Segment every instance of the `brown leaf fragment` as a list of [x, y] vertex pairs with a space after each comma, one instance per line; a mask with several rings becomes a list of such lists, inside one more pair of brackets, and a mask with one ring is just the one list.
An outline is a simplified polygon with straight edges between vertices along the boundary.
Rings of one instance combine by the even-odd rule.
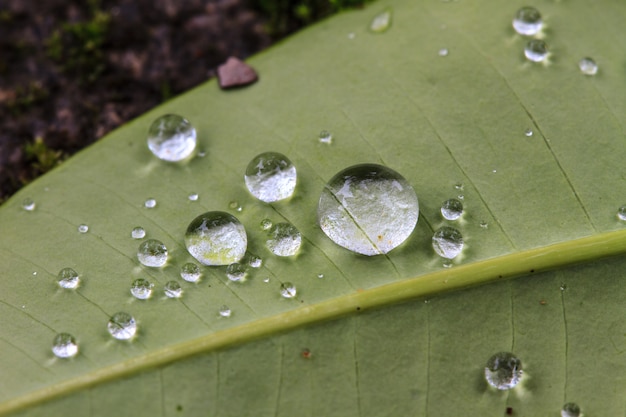
[[227, 89], [245, 86], [253, 83], [258, 80], [258, 76], [254, 69], [235, 57], [229, 57], [225, 64], [219, 65], [217, 72], [220, 88]]

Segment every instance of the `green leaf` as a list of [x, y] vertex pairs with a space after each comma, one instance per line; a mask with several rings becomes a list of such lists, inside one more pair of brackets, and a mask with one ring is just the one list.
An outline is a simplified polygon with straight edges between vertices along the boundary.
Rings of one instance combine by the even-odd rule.
[[[624, 178], [626, 108], [623, 61], [626, 3], [606, 0], [589, 5], [581, 0], [537, 3], [546, 21], [545, 38], [552, 53], [547, 64], [530, 63], [523, 58], [524, 37], [514, 34], [510, 22], [518, 6], [503, 2], [424, 2], [389, 0], [327, 20], [250, 60], [262, 79], [249, 88], [224, 93], [212, 81], [140, 117], [24, 189], [1, 208], [0, 359], [0, 413], [20, 415], [209, 415], [213, 416], [320, 415], [336, 416], [459, 415], [503, 416], [509, 406], [517, 416], [557, 415], [564, 402], [578, 402], [586, 415], [624, 415], [626, 383], [625, 258], [595, 260], [626, 252], [626, 232], [616, 215]], [[344, 167], [363, 162], [381, 163], [401, 173], [414, 186], [420, 201], [420, 221], [410, 240], [383, 257], [358, 256], [332, 243], [316, 225], [316, 204], [325, 182]], [[209, 210], [231, 211], [247, 228], [250, 252], [263, 257], [264, 265], [245, 283], [229, 282], [222, 268], [204, 268], [200, 284], [182, 283], [185, 293], [181, 300], [163, 299], [162, 288], [191, 257], [183, 246], [184, 229], [195, 216]], [[286, 154], [299, 170], [296, 195], [287, 202], [265, 204], [255, 200], [245, 189], [242, 176], [250, 159], [269, 150]], [[144, 144], [148, 127], [157, 116], [169, 113], [182, 114], [195, 125], [205, 155], [182, 165], [156, 161]], [[457, 224], [467, 243], [461, 258], [447, 269], [431, 249], [431, 232], [445, 223], [438, 212], [441, 202], [460, 193], [464, 194], [465, 214]], [[521, 385], [508, 392], [493, 391], [485, 383], [482, 370], [489, 356], [507, 350], [521, 357], [525, 373]], [[296, 259], [274, 258], [265, 247], [259, 223], [263, 218], [294, 223], [305, 239]], [[169, 248], [171, 262], [162, 269], [140, 267], [136, 259], [137, 242], [129, 233], [138, 224]], [[113, 340], [105, 330], [109, 317], [120, 310], [133, 314], [139, 322], [139, 336], [131, 343]], [[80, 355], [68, 360], [55, 359], [50, 351], [52, 338], [61, 331], [78, 338]], [[69, 266], [81, 274], [82, 284], [76, 292], [57, 289], [55, 274]], [[130, 283], [139, 276], [155, 282], [157, 295], [146, 301], [132, 299]], [[389, 6], [393, 11], [393, 26], [381, 35], [368, 30], [372, 17]], [[585, 56], [592, 56], [601, 68], [596, 76], [581, 75], [576, 63]], [[290, 301], [279, 296], [280, 282], [295, 282], [299, 295]], [[333, 133], [332, 145], [320, 143], [316, 137], [323, 128]], [[218, 310], [224, 304], [233, 309], [231, 318], [220, 318]], [[25, 197], [37, 202], [33, 212], [20, 208]], [[158, 201], [155, 209], [146, 209], [142, 202], [151, 197]], [[201, 195], [196, 203], [186, 198], [192, 191]], [[89, 233], [78, 233], [79, 224], [89, 224]], [[241, 213], [228, 207], [232, 200], [241, 205]], [[487, 285], [446, 292], [492, 281]]]

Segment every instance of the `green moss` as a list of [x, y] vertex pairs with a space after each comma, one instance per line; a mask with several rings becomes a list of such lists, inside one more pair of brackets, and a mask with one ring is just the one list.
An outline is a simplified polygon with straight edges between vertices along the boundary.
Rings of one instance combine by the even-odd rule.
[[41, 137], [36, 137], [33, 143], [29, 143], [24, 146], [24, 150], [26, 157], [30, 162], [31, 167], [40, 174], [46, 173], [61, 163], [67, 156], [62, 151], [51, 149], [46, 145]]

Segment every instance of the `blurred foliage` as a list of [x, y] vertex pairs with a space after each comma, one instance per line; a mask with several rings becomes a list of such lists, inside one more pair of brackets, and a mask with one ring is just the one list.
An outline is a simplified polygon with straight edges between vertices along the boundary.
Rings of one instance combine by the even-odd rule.
[[44, 142], [42, 137], [36, 137], [34, 141], [25, 145], [24, 150], [26, 157], [30, 162], [30, 166], [40, 175], [49, 171], [60, 164], [67, 156], [62, 151], [49, 148]]

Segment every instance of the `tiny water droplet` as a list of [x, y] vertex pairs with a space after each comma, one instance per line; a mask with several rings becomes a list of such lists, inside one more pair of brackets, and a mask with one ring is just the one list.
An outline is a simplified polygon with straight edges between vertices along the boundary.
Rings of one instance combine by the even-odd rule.
[[52, 345], [52, 351], [55, 356], [59, 358], [69, 358], [75, 356], [78, 352], [78, 345], [75, 338], [71, 335], [67, 333], [60, 333], [55, 336]]
[[491, 357], [487, 362], [484, 372], [486, 380], [491, 386], [500, 390], [505, 390], [513, 388], [518, 384], [522, 376], [522, 365], [520, 359], [515, 356], [511, 353], [505, 352], [499, 352]]
[[236, 262], [231, 264], [227, 266], [226, 270], [226, 274], [229, 280], [236, 282], [240, 282], [245, 280], [247, 276], [247, 268], [244, 264]]
[[265, 242], [269, 250], [277, 256], [292, 256], [298, 253], [302, 242], [302, 238], [301, 234], [296, 227], [289, 223], [277, 223], [269, 230], [269, 239]]
[[454, 186], [455, 189], [461, 191], [464, 189], [464, 184], [460, 183], [456, 183]]
[[200, 151], [199, 151], [197, 155], [198, 157], [203, 158], [206, 156], [206, 152], [202, 150]]
[[488, 223], [483, 221], [483, 222], [480, 223], [479, 226], [484, 229], [487, 229], [488, 227]]
[[525, 45], [524, 53], [527, 59], [534, 62], [540, 62], [545, 60], [548, 54], [547, 44], [542, 40], [536, 39], [532, 39]]
[[540, 12], [536, 9], [532, 7], [523, 7], [517, 11], [512, 23], [516, 32], [522, 35], [529, 36], [535, 35], [541, 30], [543, 23]]
[[219, 309], [219, 315], [223, 317], [230, 317], [232, 313], [230, 308], [226, 305], [222, 305]]
[[332, 141], [332, 135], [329, 131], [325, 130], [322, 130], [319, 135], [319, 142], [327, 144], [330, 144]]
[[443, 217], [448, 220], [457, 220], [463, 213], [463, 206], [462, 202], [456, 199], [447, 199], [442, 205], [440, 210]]
[[529, 137], [533, 136], [533, 132], [534, 133], [532, 129], [528, 128], [524, 131], [525, 136]]
[[248, 265], [253, 268], [259, 268], [261, 267], [263, 262], [261, 258], [257, 256], [253, 255], [251, 255], [248, 261]]
[[122, 340], [128, 340], [134, 337], [136, 333], [137, 329], [137, 325], [135, 320], [130, 314], [123, 312], [118, 312], [111, 317], [107, 324], [107, 328], [109, 332], [115, 339]]
[[183, 291], [179, 283], [175, 281], [170, 281], [166, 283], [164, 287], [164, 291], [165, 295], [169, 298], [180, 298], [182, 295]]
[[180, 275], [185, 281], [195, 283], [199, 281], [201, 277], [201, 272], [199, 266], [193, 263], [185, 263], [181, 268]]
[[199, 197], [200, 196], [196, 193], [191, 193], [190, 195], [189, 193], [188, 199], [191, 201], [197, 201]]
[[450, 51], [446, 48], [442, 48], [438, 51], [438, 55], [442, 57], [444, 57], [448, 56], [449, 52]]
[[130, 290], [131, 293], [135, 298], [144, 300], [150, 298], [152, 294], [152, 290], [153, 286], [148, 280], [141, 278], [133, 281]]
[[356, 36], [354, 32], [351, 32], [347, 35], [348, 39], [353, 40], [355, 37]]
[[374, 17], [370, 24], [370, 31], [377, 33], [382, 33], [388, 30], [391, 25], [392, 17], [392, 12], [391, 8], [386, 8], [386, 9]]
[[68, 289], [76, 289], [80, 283], [80, 279], [78, 273], [73, 269], [68, 267], [62, 269], [58, 274], [58, 284], [61, 288]]
[[34, 276], [38, 275], [37, 274], [37, 272], [35, 271], [31, 274]]
[[22, 202], [22, 208], [27, 211], [31, 211], [35, 210], [36, 206], [35, 202], [30, 198], [25, 198]]
[[149, 267], [161, 267], [167, 262], [168, 254], [166, 246], [161, 242], [155, 239], [150, 239], [141, 243], [138, 249], [137, 256], [140, 263]]
[[142, 239], [145, 237], [146, 233], [144, 229], [142, 227], [138, 226], [134, 228], [133, 228], [131, 232], [131, 237], [134, 239]]
[[457, 196], [457, 199], [463, 201], [464, 199], [464, 195], [461, 194]]
[[451, 268], [452, 266], [452, 262], [449, 260], [445, 260], [444, 262], [443, 260], [442, 266], [445, 268]]
[[268, 277], [264, 278], [263, 281], [264, 283], [268, 283], [270, 282], [270, 278]]
[[179, 115], [169, 114], [160, 117], [155, 120], [149, 128], [147, 140], [148, 146], [152, 153], [160, 159], [166, 161], [174, 162], [183, 160], [191, 155], [195, 149], [197, 141], [196, 136], [196, 131], [189, 121]]
[[228, 265], [240, 261], [246, 253], [247, 245], [247, 236], [244, 227], [237, 218], [227, 213], [218, 211], [214, 211], [205, 213], [195, 218], [189, 225], [185, 234], [185, 244], [188, 251], [194, 258], [204, 265]]
[[561, 291], [565, 291], [567, 288], [568, 287], [564, 284], [563, 283], [560, 287], [560, 288]]
[[561, 417], [580, 417], [581, 415], [581, 410], [579, 406], [575, 403], [569, 402], [571, 403], [566, 403], [563, 407], [561, 411]]
[[318, 222], [325, 234], [335, 243], [354, 252], [369, 256], [387, 253], [405, 241], [413, 231], [418, 220], [419, 209], [417, 197], [412, 187], [401, 175], [387, 167], [374, 164], [361, 164], [344, 169], [333, 177], [324, 188], [320, 197], [318, 207]]
[[89, 229], [88, 225], [84, 224], [82, 224], [78, 226], [78, 231], [83, 234], [88, 232], [89, 230]]
[[492, 173], [497, 173], [497, 171], [498, 170], [494, 169], [493, 168]]
[[618, 220], [626, 221], [626, 205], [619, 207], [618, 211], [617, 212], [617, 217], [620, 219]]
[[290, 282], [286, 282], [282, 284], [281, 283], [280, 292], [281, 296], [285, 298], [294, 298], [296, 295], [296, 289], [295, 285]]
[[324, 274], [322, 273], [318, 273], [317, 276], [317, 278], [321, 279], [324, 278]]
[[273, 226], [273, 222], [269, 219], [265, 218], [267, 219], [263, 219], [260, 223], [260, 228], [263, 230], [268, 230]]
[[443, 258], [452, 259], [460, 254], [464, 245], [463, 239], [461, 233], [456, 229], [451, 227], [443, 226], [434, 233], [432, 240], [432, 245], [436, 253]]
[[231, 201], [229, 204], [229, 208], [236, 211], [241, 212], [243, 208], [241, 207], [237, 201]]
[[155, 199], [151, 198], [149, 198], [144, 202], [144, 206], [147, 208], [152, 208], [156, 207], [157, 203]]
[[586, 58], [581, 59], [578, 64], [580, 70], [583, 74], [588, 75], [594, 75], [596, 74], [598, 70], [598, 66], [595, 61], [591, 58], [586, 57]]
[[262, 201], [269, 203], [285, 199], [291, 197], [295, 190], [297, 178], [296, 169], [290, 160], [285, 156], [279, 153], [273, 152], [265, 152], [252, 159], [248, 166], [244, 177], [246, 186], [253, 196]]

